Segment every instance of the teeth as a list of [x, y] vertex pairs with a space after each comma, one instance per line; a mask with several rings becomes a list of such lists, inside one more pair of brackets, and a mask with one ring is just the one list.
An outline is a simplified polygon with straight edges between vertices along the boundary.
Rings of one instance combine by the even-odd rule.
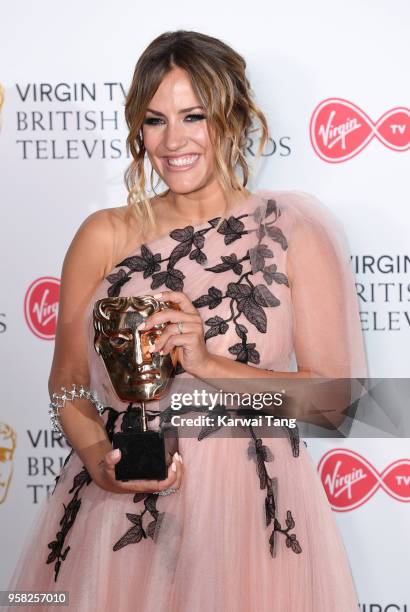
[[178, 158], [168, 158], [168, 164], [172, 166], [185, 166], [190, 165], [200, 156], [198, 155], [192, 155], [194, 156], [189, 156]]

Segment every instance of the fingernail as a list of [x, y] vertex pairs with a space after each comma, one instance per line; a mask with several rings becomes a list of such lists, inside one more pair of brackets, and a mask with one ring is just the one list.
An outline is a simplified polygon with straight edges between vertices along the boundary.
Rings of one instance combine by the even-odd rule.
[[138, 329], [144, 329], [145, 327], [145, 322], [143, 322], [139, 325]]
[[173, 462], [172, 463], [171, 468], [173, 472], [176, 472], [177, 470], [176, 464]]
[[154, 296], [152, 297], [157, 298], [162, 296], [162, 292], [158, 293], [152, 295]]
[[183, 460], [181, 455], [177, 455], [179, 456], [179, 459], [182, 465], [183, 461]]
[[182, 459], [181, 455], [177, 452], [175, 454], [176, 459], [181, 463], [182, 463]]
[[120, 457], [120, 449], [114, 449], [112, 453], [113, 458], [117, 458]]

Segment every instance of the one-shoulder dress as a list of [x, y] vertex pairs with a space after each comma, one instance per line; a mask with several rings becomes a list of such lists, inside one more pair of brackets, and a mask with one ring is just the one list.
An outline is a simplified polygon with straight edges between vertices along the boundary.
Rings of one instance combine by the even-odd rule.
[[[24, 546], [8, 588], [17, 590], [68, 591], [70, 611], [170, 612], [356, 612], [359, 602], [346, 550], [324, 490], [304, 440], [293, 434], [261, 439], [249, 432], [247, 437], [194, 436], [179, 438], [179, 451], [183, 458], [184, 474], [180, 489], [171, 495], [111, 493], [95, 485], [75, 450], [70, 451], [50, 497], [44, 501]], [[117, 398], [94, 346], [92, 311], [94, 302], [100, 298], [157, 293], [167, 289], [185, 292], [202, 317], [208, 351], [256, 368], [285, 372], [291, 371], [294, 354], [292, 292], [287, 273], [287, 258], [299, 202], [305, 197], [302, 192], [258, 190], [233, 208], [218, 229], [219, 216], [199, 224], [180, 227], [134, 250], [103, 279], [89, 304], [84, 323], [87, 329], [90, 388], [106, 408], [102, 416], [109, 436], [119, 430], [126, 404]], [[178, 363], [175, 379], [190, 376]], [[155, 418], [148, 425], [156, 429]]]

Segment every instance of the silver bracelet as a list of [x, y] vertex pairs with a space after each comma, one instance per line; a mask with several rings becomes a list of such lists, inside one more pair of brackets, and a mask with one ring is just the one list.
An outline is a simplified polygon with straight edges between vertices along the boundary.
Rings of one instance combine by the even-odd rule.
[[174, 488], [170, 488], [157, 492], [158, 495], [165, 496], [169, 495], [178, 491], [178, 489]]
[[104, 406], [90, 390], [82, 385], [80, 385], [78, 389], [76, 384], [72, 384], [72, 388], [69, 392], [63, 385], [60, 389], [64, 392], [60, 395], [53, 393], [52, 395], [52, 399], [49, 404], [49, 413], [53, 428], [53, 431], [59, 433], [60, 438], [64, 435], [59, 418], [59, 410], [64, 407], [67, 400], [72, 401], [75, 399], [88, 399], [95, 407], [101, 416], [104, 410]]

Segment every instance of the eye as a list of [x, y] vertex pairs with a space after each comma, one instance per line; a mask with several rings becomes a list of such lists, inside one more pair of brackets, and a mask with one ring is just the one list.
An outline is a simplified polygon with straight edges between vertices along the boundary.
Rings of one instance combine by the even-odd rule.
[[[206, 119], [206, 115], [199, 113], [191, 113], [184, 118], [188, 122], [194, 122]], [[148, 117], [144, 119], [143, 123], [147, 125], [160, 125], [164, 120], [158, 117]]]
[[206, 115], [198, 113], [195, 113], [187, 115], [185, 119], [187, 120], [190, 118], [189, 122], [194, 122], [206, 119]]
[[121, 334], [117, 336], [112, 336], [109, 340], [111, 346], [116, 349], [119, 350], [123, 349], [127, 346], [131, 339], [128, 335], [124, 334]]
[[156, 125], [160, 124], [158, 122], [164, 121], [163, 120], [157, 117], [149, 117], [145, 119], [143, 123], [149, 125]]
[[159, 330], [156, 330], [148, 332], [145, 334], [141, 334], [146, 338], [148, 342], [153, 343], [155, 342], [157, 338], [161, 335], [161, 331]]

